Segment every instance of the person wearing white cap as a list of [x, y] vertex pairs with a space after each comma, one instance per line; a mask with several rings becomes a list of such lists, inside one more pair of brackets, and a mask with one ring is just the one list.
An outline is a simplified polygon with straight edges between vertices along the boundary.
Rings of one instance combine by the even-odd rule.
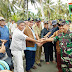
[[[5, 24], [5, 19], [2, 17], [0, 17], [0, 39], [7, 40], [7, 42], [5, 44], [7, 55], [10, 56], [9, 51], [9, 31]], [[2, 57], [5, 56], [5, 54], [1, 54]], [[2, 56], [2, 55], [3, 55], [4, 56]]]
[[4, 21], [6, 20], [2, 17], [0, 17], [0, 25], [1, 27], [1, 23], [2, 19]]

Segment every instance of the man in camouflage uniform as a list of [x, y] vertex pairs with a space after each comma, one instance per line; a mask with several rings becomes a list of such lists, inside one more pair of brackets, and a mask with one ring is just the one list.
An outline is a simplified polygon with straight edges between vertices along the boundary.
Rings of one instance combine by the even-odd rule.
[[72, 72], [72, 31], [71, 33], [68, 27], [68, 25], [64, 25], [63, 28], [63, 32], [61, 33], [57, 36], [53, 38], [49, 38], [41, 42], [45, 43], [51, 41], [59, 41], [60, 48], [61, 56], [61, 61], [62, 71], [65, 72]]
[[[56, 49], [57, 53], [56, 51], [57, 55], [57, 67], [59, 72], [62, 72], [61, 63], [61, 57], [60, 52], [59, 41], [57, 41], [56, 44]], [[64, 23], [60, 23], [59, 25], [58, 23], [59, 30], [58, 30], [55, 32], [54, 33], [51, 37], [52, 38], [59, 35], [61, 32], [62, 34], [62, 30]]]

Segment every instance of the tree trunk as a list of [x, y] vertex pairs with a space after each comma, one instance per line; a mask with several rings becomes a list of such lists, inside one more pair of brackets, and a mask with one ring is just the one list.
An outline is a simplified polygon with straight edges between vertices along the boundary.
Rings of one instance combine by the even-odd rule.
[[28, 0], [27, 1], [27, 21], [28, 19]]
[[23, 16], [23, 20], [25, 16], [25, 8], [26, 0], [24, 0], [23, 12], [24, 12]]
[[40, 0], [41, 11], [42, 15], [42, 19], [45, 19], [43, 8], [43, 0]]

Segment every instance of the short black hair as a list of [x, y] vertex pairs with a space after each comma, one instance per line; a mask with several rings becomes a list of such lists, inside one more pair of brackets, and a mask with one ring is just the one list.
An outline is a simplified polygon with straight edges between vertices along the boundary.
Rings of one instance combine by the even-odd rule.
[[18, 22], [17, 20], [17, 25], [21, 24], [19, 23], [24, 23], [24, 21], [23, 20], [19, 20]]
[[58, 26], [61, 26], [59, 25], [61, 24], [57, 23]]

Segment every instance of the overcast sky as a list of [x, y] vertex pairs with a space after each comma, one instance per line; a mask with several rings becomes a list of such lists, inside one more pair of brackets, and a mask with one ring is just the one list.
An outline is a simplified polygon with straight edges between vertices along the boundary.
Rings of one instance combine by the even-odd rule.
[[[30, 2], [29, 5], [29, 10], [35, 13], [36, 15], [38, 11], [36, 10], [38, 9], [34, 9], [36, 8], [32, 5], [31, 4]], [[63, 4], [68, 3], [70, 3], [72, 0], [61, 0]], [[57, 4], [57, 1], [59, 0], [51, 0], [55, 3], [53, 4]], [[40, 7], [40, 6], [37, 2], [38, 7]]]
[[[29, 10], [35, 14], [37, 14], [38, 10], [34, 8], [36, 7], [29, 2], [28, 4]], [[63, 4], [68, 3], [70, 3], [72, 0], [61, 0]], [[53, 4], [57, 4], [57, 1], [59, 0], [51, 0], [55, 3]], [[40, 6], [37, 2], [37, 6], [40, 7]], [[13, 0], [9, 0], [11, 1]]]

